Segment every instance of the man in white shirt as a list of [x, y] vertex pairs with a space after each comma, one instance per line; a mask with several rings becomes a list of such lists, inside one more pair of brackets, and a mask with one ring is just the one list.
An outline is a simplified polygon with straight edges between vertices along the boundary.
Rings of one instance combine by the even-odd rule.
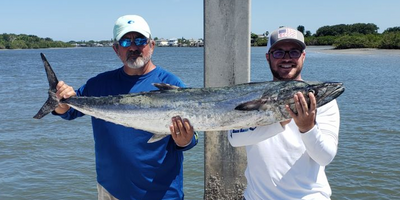
[[[247, 167], [245, 174], [247, 181], [247, 187], [244, 194], [245, 200], [265, 200], [316, 199], [320, 200], [329, 199], [332, 192], [325, 173], [325, 168], [334, 158], [337, 153], [340, 118], [338, 106], [335, 100], [317, 109], [314, 95], [309, 92], [310, 104], [308, 105], [303, 95], [299, 93], [293, 97], [296, 103], [297, 115], [288, 108], [292, 119], [266, 126], [230, 131], [228, 138], [233, 147], [245, 146], [247, 154]], [[288, 27], [282, 27], [272, 32], [269, 36], [266, 57], [273, 75], [273, 81], [292, 80], [302, 80], [301, 73], [306, 54], [303, 33]]]

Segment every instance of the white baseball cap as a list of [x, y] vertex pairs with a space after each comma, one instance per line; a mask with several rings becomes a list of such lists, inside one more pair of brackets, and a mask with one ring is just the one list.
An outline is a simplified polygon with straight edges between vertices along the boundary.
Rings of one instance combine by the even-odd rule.
[[115, 23], [113, 31], [114, 39], [118, 42], [126, 33], [131, 32], [137, 32], [141, 34], [147, 38], [150, 38], [151, 34], [151, 33], [150, 29], [147, 23], [141, 16], [135, 15], [124, 15], [117, 19]]
[[304, 40], [304, 36], [302, 33], [295, 29], [288, 27], [282, 27], [272, 32], [269, 36], [267, 46], [267, 52], [280, 41], [293, 41], [298, 43], [302, 48], [303, 51], [306, 47]]

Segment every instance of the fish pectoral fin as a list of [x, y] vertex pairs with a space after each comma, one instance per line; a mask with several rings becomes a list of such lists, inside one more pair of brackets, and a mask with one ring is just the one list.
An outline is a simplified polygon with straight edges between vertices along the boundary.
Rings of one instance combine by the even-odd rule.
[[171, 134], [153, 134], [153, 136], [149, 139], [147, 143], [151, 143], [156, 142], [163, 139], [164, 138], [170, 135]]
[[154, 83], [152, 84], [160, 90], [168, 90], [177, 89], [180, 87], [164, 83]]
[[250, 101], [243, 103], [242, 103], [235, 107], [235, 110], [249, 111], [260, 110], [260, 109], [265, 102], [261, 99], [257, 99], [257, 100]]

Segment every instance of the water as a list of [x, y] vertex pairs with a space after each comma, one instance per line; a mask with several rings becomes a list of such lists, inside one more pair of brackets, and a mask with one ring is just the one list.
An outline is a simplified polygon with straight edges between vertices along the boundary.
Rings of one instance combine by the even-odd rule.
[[[44, 52], [60, 80], [64, 80], [75, 88], [79, 87], [89, 78], [101, 72], [121, 66], [120, 62], [111, 48], [76, 48], [70, 49], [20, 50], [0, 51], [0, 100], [2, 107], [0, 111], [0, 199], [83, 199], [96, 199], [96, 186], [93, 139], [89, 116], [68, 122], [52, 116], [47, 116], [41, 120], [34, 120], [32, 117], [42, 105], [47, 97], [48, 85], [39, 53]], [[347, 91], [338, 99], [341, 115], [341, 126], [338, 153], [333, 162], [327, 166], [327, 173], [333, 192], [332, 199], [362, 200], [367, 199], [397, 199], [400, 195], [400, 150], [399, 146], [400, 122], [400, 97], [399, 93], [400, 51], [365, 51], [361, 53], [352, 53], [326, 52], [321, 48], [308, 48], [303, 74], [303, 78], [307, 80], [332, 81], [344, 82]], [[204, 78], [203, 67], [203, 48], [156, 48], [153, 61], [176, 74], [190, 87], [202, 87]], [[184, 184], [186, 199], [199, 200], [203, 198], [204, 144], [201, 134], [199, 144], [190, 151], [185, 152], [184, 173]], [[265, 58], [264, 48], [252, 48], [252, 68], [251, 77], [252, 81], [272, 80]]]

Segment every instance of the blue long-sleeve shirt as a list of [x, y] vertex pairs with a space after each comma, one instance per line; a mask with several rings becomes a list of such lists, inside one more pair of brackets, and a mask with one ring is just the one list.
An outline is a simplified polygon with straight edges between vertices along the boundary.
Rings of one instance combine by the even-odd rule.
[[[127, 199], [183, 199], [183, 151], [190, 149], [197, 144], [197, 133], [193, 138], [191, 143], [186, 148], [181, 148], [177, 146], [171, 136], [166, 137], [158, 142], [150, 143], [146, 142], [154, 135], [148, 132], [122, 126], [92, 117], [92, 123], [95, 145], [97, 180], [108, 192], [117, 198], [122, 200]], [[144, 75], [136, 76], [130, 76], [125, 73], [122, 68], [100, 74], [88, 80], [86, 84], [77, 90], [77, 96], [103, 96], [133, 93], [148, 91], [158, 89], [151, 84], [154, 83], [166, 83], [181, 87], [185, 86], [181, 80], [171, 73], [157, 66], [154, 70]], [[71, 120], [84, 115], [80, 112], [72, 108], [60, 117]]]

